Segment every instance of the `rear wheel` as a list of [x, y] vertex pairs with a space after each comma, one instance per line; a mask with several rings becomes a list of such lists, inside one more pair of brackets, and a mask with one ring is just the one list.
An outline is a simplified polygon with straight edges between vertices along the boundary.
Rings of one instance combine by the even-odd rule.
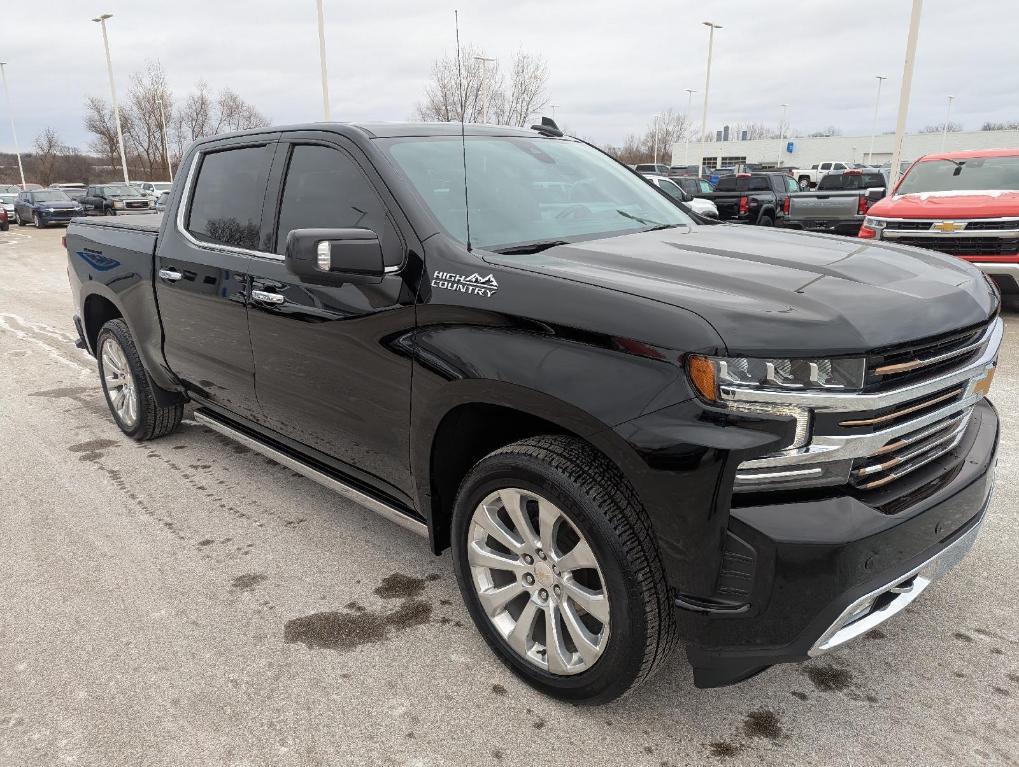
[[97, 341], [97, 359], [102, 386], [108, 405], [116, 423], [125, 434], [139, 441], [162, 437], [174, 431], [179, 425], [183, 416], [183, 403], [163, 407], [156, 401], [151, 384], [142, 364], [129, 329], [122, 319], [108, 321], [101, 329]]
[[546, 436], [524, 440], [491, 453], [474, 466], [459, 489], [453, 516], [454, 563], [460, 588], [476, 626], [501, 660], [526, 682], [549, 695], [579, 703], [603, 703], [623, 695], [645, 679], [670, 655], [676, 640], [673, 611], [649, 520], [630, 485], [610, 461], [584, 442], [570, 437]]
[[758, 222], [758, 226], [765, 226], [767, 227], [774, 226], [774, 220], [771, 216], [767, 215], [762, 215]]

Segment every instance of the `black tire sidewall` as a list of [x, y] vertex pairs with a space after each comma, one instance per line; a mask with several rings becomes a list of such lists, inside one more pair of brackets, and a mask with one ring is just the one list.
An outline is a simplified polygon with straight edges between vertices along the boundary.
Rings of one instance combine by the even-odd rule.
[[[112, 417], [123, 433], [134, 439], [140, 439], [146, 428], [145, 420], [147, 411], [146, 400], [150, 395], [145, 386], [146, 374], [139, 360], [129, 333], [121, 319], [107, 322], [100, 331], [96, 344], [96, 357], [98, 365], [101, 386]], [[102, 357], [104, 342], [110, 337], [120, 345], [131, 372], [136, 390], [138, 413], [134, 426], [129, 428], [122, 422], [113, 405], [106, 385]]]
[[[531, 456], [511, 453], [498, 453], [483, 460], [469, 474], [459, 491], [452, 519], [452, 544], [455, 571], [466, 606], [478, 629], [500, 659], [521, 678], [542, 692], [578, 703], [597, 704], [617, 697], [629, 688], [640, 672], [647, 625], [639, 585], [628, 569], [626, 554], [615, 532], [593, 502], [571, 488], [571, 483], [553, 468]], [[556, 505], [587, 540], [599, 561], [610, 603], [609, 640], [604, 652], [592, 668], [574, 675], [558, 676], [542, 670], [519, 656], [495, 629], [476, 596], [466, 550], [469, 525], [474, 509], [490, 492], [507, 487], [517, 487], [537, 493]]]

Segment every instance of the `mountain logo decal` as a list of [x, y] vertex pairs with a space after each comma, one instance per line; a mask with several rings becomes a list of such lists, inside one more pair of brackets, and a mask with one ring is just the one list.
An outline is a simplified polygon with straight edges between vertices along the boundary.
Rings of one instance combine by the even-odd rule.
[[499, 288], [498, 283], [492, 274], [483, 276], [475, 272], [469, 275], [450, 272], [435, 271], [430, 285], [436, 288], [489, 298], [493, 296]]

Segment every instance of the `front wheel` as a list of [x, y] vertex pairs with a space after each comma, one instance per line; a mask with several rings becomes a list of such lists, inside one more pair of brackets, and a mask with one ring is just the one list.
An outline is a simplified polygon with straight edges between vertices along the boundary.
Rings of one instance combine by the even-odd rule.
[[162, 437], [174, 431], [179, 425], [183, 416], [183, 404], [161, 406], [157, 401], [127, 325], [121, 318], [107, 322], [101, 329], [97, 341], [97, 359], [102, 386], [108, 405], [116, 423], [126, 435], [140, 441]]
[[46, 225], [39, 213], [34, 213], [33, 216], [35, 228], [40, 229], [45, 228]]
[[495, 451], [476, 464], [463, 482], [457, 495], [452, 524], [454, 563], [460, 588], [474, 623], [501, 660], [528, 684], [554, 697], [585, 704], [605, 703], [626, 693], [650, 676], [672, 652], [676, 636], [673, 608], [647, 515], [631, 486], [607, 458], [582, 441], [570, 437], [548, 436], [526, 439]]
[[20, 212], [16, 211], [15, 214], [15, 221], [18, 226], [22, 227], [26, 225], [26, 222], [20, 217]]

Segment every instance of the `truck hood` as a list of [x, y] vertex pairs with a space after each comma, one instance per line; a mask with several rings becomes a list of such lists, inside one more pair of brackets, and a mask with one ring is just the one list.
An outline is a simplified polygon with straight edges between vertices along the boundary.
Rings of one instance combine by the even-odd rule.
[[32, 207], [37, 208], [60, 210], [67, 209], [73, 209], [79, 207], [79, 203], [72, 201], [44, 201], [34, 203]]
[[878, 217], [907, 218], [953, 219], [958, 218], [993, 218], [1011, 216], [1019, 216], [1019, 192], [1007, 190], [997, 191], [982, 191], [974, 190], [910, 194], [887, 197], [870, 208], [870, 215]]
[[555, 247], [535, 255], [486, 254], [487, 262], [628, 293], [697, 313], [713, 326], [732, 354], [801, 356], [820, 353], [839, 354], [857, 353], [932, 336], [986, 321], [997, 309], [996, 297], [978, 270], [958, 259], [935, 252], [871, 241], [736, 225], [703, 225], [619, 236]]

